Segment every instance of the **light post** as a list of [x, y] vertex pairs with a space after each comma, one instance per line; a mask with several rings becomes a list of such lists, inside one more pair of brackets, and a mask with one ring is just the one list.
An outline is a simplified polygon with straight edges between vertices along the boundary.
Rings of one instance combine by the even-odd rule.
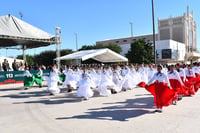
[[153, 28], [153, 42], [154, 56], [154, 62], [156, 65], [156, 60], [157, 58], [156, 55], [157, 57], [156, 52], [156, 48], [155, 44], [156, 46], [155, 42], [156, 38], [155, 37], [155, 28], [154, 15], [154, 0], [151, 1], [152, 5], [152, 14]]
[[78, 35], [79, 34], [75, 33], [76, 43], [76, 51], [78, 51]]
[[133, 23], [132, 22], [128, 23], [131, 25], [131, 37], [133, 37]]

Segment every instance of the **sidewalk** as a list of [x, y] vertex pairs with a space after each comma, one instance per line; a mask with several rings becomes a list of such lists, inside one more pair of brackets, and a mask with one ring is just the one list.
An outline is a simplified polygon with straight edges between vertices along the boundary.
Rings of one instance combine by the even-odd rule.
[[47, 92], [45, 91], [46, 87], [41, 88], [35, 87], [28, 90], [23, 90], [23, 85], [17, 84], [19, 85], [10, 85], [0, 86], [0, 103], [1, 107], [0, 112], [0, 131], [3, 133], [37, 133], [95, 133], [128, 133], [132, 132], [137, 133], [186, 133], [190, 132], [195, 133], [199, 133], [200, 129], [199, 123], [200, 117], [199, 113], [200, 107], [199, 105], [200, 97], [199, 93], [191, 97], [185, 97], [176, 105], [171, 105], [170, 107], [164, 108], [164, 113], [154, 113], [155, 107], [153, 104], [153, 97], [143, 88], [138, 88], [106, 97], [101, 97], [95, 91], [95, 96], [87, 101], [83, 101], [79, 98], [76, 97], [76, 91], [69, 93], [63, 88], [61, 94], [54, 96], [49, 96]]

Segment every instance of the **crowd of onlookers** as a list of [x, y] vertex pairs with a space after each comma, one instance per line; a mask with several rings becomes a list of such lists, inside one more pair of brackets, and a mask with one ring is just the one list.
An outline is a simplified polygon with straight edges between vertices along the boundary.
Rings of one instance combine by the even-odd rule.
[[22, 61], [18, 62], [15, 60], [13, 61], [11, 65], [9, 63], [7, 59], [3, 59], [5, 60], [1, 63], [0, 61], [0, 71], [24, 71], [25, 67], [29, 69], [27, 70], [38, 70], [39, 67], [41, 67], [42, 70], [45, 70], [46, 68], [48, 69], [49, 67], [45, 67], [44, 65], [40, 66], [39, 65], [37, 64], [31, 65], [33, 64], [28, 64], [27, 62], [23, 63]]

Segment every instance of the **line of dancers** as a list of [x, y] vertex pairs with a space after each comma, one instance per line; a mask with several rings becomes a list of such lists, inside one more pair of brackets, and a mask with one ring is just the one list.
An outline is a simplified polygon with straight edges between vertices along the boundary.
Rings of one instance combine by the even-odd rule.
[[[176, 105], [177, 101], [181, 100], [183, 96], [189, 96], [194, 95], [198, 90], [200, 86], [200, 67], [199, 63], [193, 63], [193, 65], [184, 65], [180, 64], [172, 65], [167, 68], [166, 66], [151, 64], [146, 66], [142, 64], [137, 66], [131, 65], [126, 65], [118, 66], [120, 65], [102, 66], [90, 66], [72, 67], [66, 66], [62, 73], [57, 70], [55, 65], [51, 68], [49, 77], [45, 76], [43, 78], [48, 82], [48, 87], [47, 89], [51, 95], [55, 95], [61, 92], [58, 86], [58, 82], [62, 82], [62, 87], [67, 88], [68, 92], [77, 89], [77, 96], [82, 97], [86, 100], [92, 97], [94, 93], [94, 90], [98, 91], [100, 96], [107, 96], [123, 91], [130, 90], [136, 87], [144, 87], [148, 91], [154, 96], [154, 103], [157, 107], [156, 112], [162, 112], [163, 106], [168, 106], [172, 104]], [[60, 81], [60, 74], [62, 77], [63, 81]]]

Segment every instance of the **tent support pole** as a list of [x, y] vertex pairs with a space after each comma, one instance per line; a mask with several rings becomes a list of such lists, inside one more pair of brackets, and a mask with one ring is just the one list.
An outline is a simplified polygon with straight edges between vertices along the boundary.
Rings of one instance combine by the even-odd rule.
[[58, 60], [56, 62], [58, 69], [59, 71], [60, 69], [60, 58], [59, 60], [60, 56], [60, 44], [56, 44], [56, 53]]
[[59, 60], [60, 56], [60, 51], [61, 37], [61, 28], [59, 27], [55, 27], [56, 33], [56, 43], [57, 41], [56, 46], [56, 55], [58, 59], [57, 61], [56, 59], [56, 62], [58, 70], [60, 70], [60, 58]]
[[26, 45], [23, 45], [23, 59], [25, 63], [26, 61], [26, 55], [25, 51], [26, 49]]

